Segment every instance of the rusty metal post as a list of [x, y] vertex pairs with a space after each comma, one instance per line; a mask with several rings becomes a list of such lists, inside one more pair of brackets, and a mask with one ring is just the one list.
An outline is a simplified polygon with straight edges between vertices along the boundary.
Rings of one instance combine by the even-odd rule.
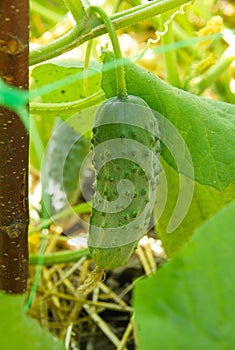
[[[28, 153], [29, 141], [28, 134], [18, 115], [0, 106], [0, 289], [8, 293], [22, 293], [26, 290], [27, 282], [28, 254], [28, 193]], [[4, 81], [21, 89], [28, 89], [28, 52], [29, 30], [29, 4], [27, 0], [2, 0], [0, 3], [0, 76]]]

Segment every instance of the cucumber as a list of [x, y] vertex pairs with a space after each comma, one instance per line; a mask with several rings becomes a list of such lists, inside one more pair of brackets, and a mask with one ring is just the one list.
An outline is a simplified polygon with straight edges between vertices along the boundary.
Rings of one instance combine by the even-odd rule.
[[96, 115], [93, 130], [93, 163], [95, 170], [95, 192], [92, 202], [92, 213], [90, 221], [88, 244], [91, 256], [97, 265], [104, 269], [113, 269], [126, 263], [136, 247], [139, 240], [148, 230], [149, 223], [156, 198], [156, 188], [158, 181], [158, 175], [161, 169], [159, 159], [160, 146], [158, 125], [152, 111], [143, 99], [130, 95], [126, 98], [114, 97], [107, 100], [100, 106]]

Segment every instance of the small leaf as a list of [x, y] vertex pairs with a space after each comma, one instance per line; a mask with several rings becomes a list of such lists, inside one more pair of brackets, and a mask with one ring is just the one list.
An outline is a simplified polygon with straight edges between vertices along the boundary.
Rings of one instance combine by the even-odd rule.
[[[54, 103], [70, 102], [80, 100], [82, 101], [86, 95], [84, 89], [84, 63], [73, 59], [69, 59], [65, 60], [53, 60], [34, 67], [31, 73], [31, 84], [30, 88], [31, 96], [31, 102], [39, 102], [51, 104]], [[46, 148], [47, 144], [50, 139], [52, 130], [56, 117], [59, 117], [69, 123], [72, 123], [76, 125], [76, 132], [83, 133], [83, 121], [87, 119], [87, 117], [76, 114], [76, 108], [69, 109], [55, 110], [49, 108], [47, 109], [38, 111], [36, 110], [31, 113], [31, 120], [33, 119], [34, 125], [40, 138], [41, 145], [43, 150]], [[88, 78], [88, 91], [90, 95], [100, 90], [101, 76], [101, 65], [95, 62], [90, 62], [90, 66], [87, 72]], [[40, 161], [37, 155], [39, 147], [35, 143], [35, 139], [31, 139], [30, 150], [30, 163], [35, 169], [40, 169]], [[78, 114], [91, 114], [91, 109], [90, 107], [87, 113], [86, 109]], [[95, 108], [91, 108], [94, 110], [93, 114], [95, 114]]]
[[0, 322], [1, 326], [0, 329], [1, 349], [8, 350], [14, 350], [18, 349], [27, 350], [66, 350], [61, 341], [55, 338], [49, 333], [40, 327], [38, 323], [24, 314], [23, 307], [25, 296], [23, 295], [14, 295], [4, 294], [0, 292]]
[[[34, 97], [33, 100], [37, 102], [52, 103], [70, 102], [73, 101], [80, 100], [86, 97], [86, 93], [84, 89], [84, 63], [73, 59], [69, 59], [65, 60], [52, 60], [37, 66], [32, 70], [31, 77], [32, 81], [31, 86], [31, 93]], [[95, 62], [91, 62], [86, 74], [87, 74], [89, 95], [91, 95], [100, 89], [101, 77], [101, 65]], [[74, 114], [76, 110], [71, 111], [62, 111], [60, 117], [62, 118], [69, 115]], [[40, 112], [40, 114], [44, 113], [47, 117], [49, 112], [51, 116], [55, 112], [48, 110], [49, 111]], [[38, 88], [39, 95], [35, 96]]]
[[134, 293], [135, 316], [139, 331], [141, 350], [147, 350], [155, 348], [171, 350], [177, 349], [184, 350], [212, 349], [217, 350], [230, 350], [234, 348], [235, 336], [234, 330], [235, 318], [234, 282], [235, 276], [235, 266], [233, 262], [235, 258], [235, 246], [234, 223], [235, 200], [228, 206], [223, 209], [198, 229], [189, 242], [178, 255], [168, 262], [156, 273], [152, 276], [137, 282]]

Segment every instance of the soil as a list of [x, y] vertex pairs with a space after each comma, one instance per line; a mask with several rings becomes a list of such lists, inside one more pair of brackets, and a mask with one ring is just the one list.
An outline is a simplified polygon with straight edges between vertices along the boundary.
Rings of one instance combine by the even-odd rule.
[[[77, 350], [96, 350], [103, 349], [107, 350], [122, 349], [131, 350], [136, 349], [137, 340], [135, 336], [135, 326], [132, 320], [133, 311], [132, 304], [132, 299], [134, 283], [136, 279], [140, 278], [158, 268], [166, 259], [164, 252], [160, 248], [157, 253], [151, 247], [160, 242], [150, 236], [142, 246], [132, 256], [127, 265], [117, 268], [113, 271], [109, 270], [105, 271], [105, 280], [92, 286], [92, 291], [87, 295], [80, 293], [78, 289], [94, 269], [95, 267], [92, 261], [85, 259], [81, 264], [77, 263], [64, 264], [42, 267], [40, 280], [36, 281], [37, 289], [28, 314], [38, 320], [42, 326], [64, 342], [67, 334], [69, 342], [70, 349]], [[29, 270], [29, 292], [32, 288], [33, 284], [35, 285], [36, 267], [31, 266]], [[54, 244], [54, 250], [65, 249], [65, 243]]]

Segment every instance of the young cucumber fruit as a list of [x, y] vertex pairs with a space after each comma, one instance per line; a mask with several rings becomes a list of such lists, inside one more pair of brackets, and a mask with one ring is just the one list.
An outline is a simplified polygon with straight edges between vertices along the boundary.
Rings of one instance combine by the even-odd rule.
[[106, 269], [112, 269], [118, 266], [125, 264], [137, 245], [139, 239], [147, 232], [156, 196], [156, 189], [160, 167], [158, 156], [160, 150], [159, 133], [156, 119], [148, 105], [139, 97], [130, 95], [126, 98], [110, 98], [101, 105], [97, 113], [94, 124], [92, 141], [93, 145], [93, 163], [96, 173], [95, 192], [92, 203], [92, 213], [90, 221], [88, 244], [92, 258], [99, 267]]

